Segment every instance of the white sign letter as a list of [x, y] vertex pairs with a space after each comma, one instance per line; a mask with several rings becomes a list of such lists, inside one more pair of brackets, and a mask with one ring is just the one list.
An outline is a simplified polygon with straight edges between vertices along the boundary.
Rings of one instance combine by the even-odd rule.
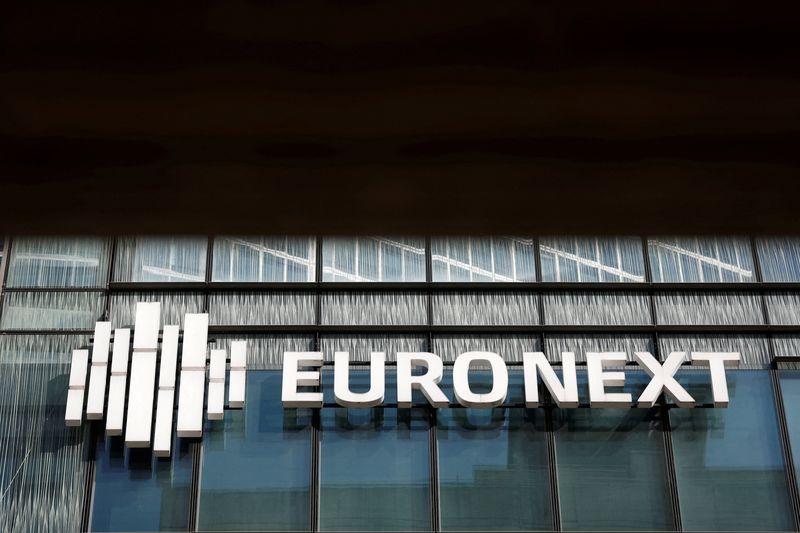
[[[458, 402], [465, 407], [482, 408], [489, 408], [499, 406], [505, 401], [508, 385], [508, 375], [506, 366], [500, 355], [490, 352], [468, 352], [458, 356], [454, 362], [453, 371], [453, 379], [454, 393]], [[486, 394], [476, 394], [471, 391], [469, 384], [469, 367], [473, 361], [487, 361], [491, 366], [493, 384], [490, 392]]]
[[297, 392], [297, 386], [320, 386], [320, 370], [306, 371], [300, 371], [299, 366], [312, 367], [320, 367], [323, 362], [322, 352], [284, 352], [282, 388], [282, 402], [285, 407], [323, 407], [323, 392]]
[[604, 372], [605, 368], [611, 366], [624, 366], [627, 359], [625, 352], [587, 352], [587, 366], [590, 401], [590, 407], [627, 408], [631, 406], [632, 398], [630, 393], [609, 393], [605, 391], [605, 386], [618, 387], [624, 386], [625, 376], [624, 371], [610, 372]]
[[539, 407], [537, 371], [558, 406], [562, 408], [577, 408], [579, 403], [578, 397], [577, 380], [575, 362], [574, 352], [562, 352], [563, 387], [543, 352], [526, 352], [523, 356], [523, 361], [525, 388], [525, 398], [526, 406], [530, 408]]
[[725, 371], [725, 367], [738, 367], [741, 358], [739, 352], [691, 352], [692, 365], [705, 366], [709, 367], [712, 382], [713, 400], [715, 407], [727, 407], [729, 403], [729, 397]]
[[336, 352], [334, 359], [334, 394], [337, 403], [345, 407], [371, 407], [383, 404], [385, 388], [385, 376], [384, 372], [385, 352], [372, 352], [370, 363], [370, 388], [368, 392], [362, 393], [352, 393], [349, 386], [349, 352]]
[[[431, 405], [438, 408], [445, 408], [449, 406], [449, 401], [437, 384], [441, 381], [443, 373], [443, 365], [441, 359], [435, 354], [424, 352], [397, 352], [397, 395], [398, 407], [405, 408], [412, 406], [412, 388], [419, 388]], [[412, 369], [415, 365], [427, 368], [427, 372], [422, 375], [412, 375]]]
[[652, 379], [638, 400], [638, 407], [646, 408], [653, 407], [662, 390], [681, 407], [690, 408], [694, 407], [695, 403], [693, 398], [673, 377], [687, 356], [685, 352], [671, 352], [663, 366], [648, 352], [634, 352], [634, 359], [643, 367], [645, 371]]

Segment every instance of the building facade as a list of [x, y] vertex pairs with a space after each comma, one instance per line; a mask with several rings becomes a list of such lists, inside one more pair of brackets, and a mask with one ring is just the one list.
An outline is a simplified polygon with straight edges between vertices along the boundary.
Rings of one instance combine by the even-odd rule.
[[[4, 239], [0, 320], [0, 531], [542, 530], [797, 530], [800, 523], [800, 366], [800, 238], [794, 237], [178, 237], [19, 237]], [[201, 438], [174, 438], [171, 457], [156, 457], [149, 448], [125, 448], [122, 437], [105, 437], [102, 420], [67, 428], [64, 419], [72, 350], [91, 345], [95, 321], [108, 320], [113, 328], [132, 327], [136, 302], [161, 302], [163, 324], [182, 324], [185, 313], [209, 313], [209, 343], [226, 349], [236, 340], [247, 340], [247, 396], [244, 410], [226, 410], [222, 420], [207, 420]], [[662, 361], [672, 352], [739, 352], [741, 365], [726, 372], [731, 403], [725, 408], [712, 405], [709, 373], [684, 365], [675, 377], [698, 400], [695, 408], [681, 408], [662, 395], [654, 408], [589, 408], [586, 393], [586, 352], [649, 352]], [[453, 397], [451, 367], [459, 353], [482, 350], [499, 354], [508, 366], [509, 392], [502, 406], [490, 409], [463, 408]], [[526, 408], [523, 388], [522, 353], [541, 350], [557, 369], [563, 352], [576, 353], [581, 405], [559, 409], [540, 384], [541, 407]], [[442, 387], [452, 406], [438, 410], [416, 394], [411, 408], [398, 408], [393, 362], [397, 352], [433, 352], [446, 362]], [[283, 353], [289, 351], [323, 351], [323, 408], [285, 408], [281, 401]], [[368, 386], [370, 352], [386, 352], [386, 398], [379, 408], [358, 409], [339, 406], [333, 396], [333, 354], [349, 351], [353, 389]], [[649, 379], [632, 361], [623, 390], [639, 395]], [[489, 374], [479, 368], [472, 373], [478, 389]]]

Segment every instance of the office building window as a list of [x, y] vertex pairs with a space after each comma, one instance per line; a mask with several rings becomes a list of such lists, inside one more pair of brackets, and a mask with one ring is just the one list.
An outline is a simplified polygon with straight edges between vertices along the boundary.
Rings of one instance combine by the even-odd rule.
[[424, 282], [426, 278], [425, 271], [425, 242], [424, 238], [407, 237], [332, 237], [323, 239], [323, 281], [336, 282]]
[[544, 410], [513, 409], [455, 409], [437, 410], [437, 433], [439, 492], [441, 515], [441, 529], [461, 531], [472, 530], [549, 530], [553, 528]]
[[113, 328], [133, 327], [135, 321], [136, 303], [141, 302], [159, 302], [161, 306], [161, 324], [175, 324], [183, 326], [186, 313], [202, 313], [204, 296], [198, 292], [175, 292], [171, 293], [155, 292], [122, 292], [110, 295], [110, 320]]
[[427, 298], [425, 294], [417, 292], [371, 292], [342, 292], [322, 293], [321, 298], [321, 318], [322, 324], [329, 325], [414, 325], [427, 323]]
[[131, 531], [184, 531], [188, 530], [191, 498], [192, 462], [192, 452], [191, 443], [184, 439], [177, 439], [173, 442], [171, 458], [156, 458], [150, 449], [125, 449], [122, 436], [100, 439], [96, 447], [95, 458], [95, 478], [91, 525], [91, 531], [104, 532]]
[[209, 295], [209, 323], [213, 325], [307, 325], [314, 324], [315, 320], [316, 294], [309, 292], [272, 291], [270, 292], [257, 292], [213, 293]]
[[5, 292], [0, 327], [4, 330], [89, 330], [94, 328], [95, 322], [101, 318], [105, 310], [106, 297], [103, 293], [95, 292]]
[[433, 270], [432, 276], [433, 282], [527, 282], [536, 280], [535, 267], [535, 255], [533, 239], [517, 237], [434, 237], [431, 241]]
[[[794, 528], [770, 375], [768, 371], [729, 371], [727, 377], [731, 404], [726, 408], [670, 409], [670, 419], [682, 523], [685, 530], [717, 531], [724, 530], [789, 530]], [[709, 401], [710, 379], [707, 371], [695, 370], [679, 373], [679, 380], [698, 401]]]
[[633, 293], [616, 291], [610, 292], [547, 292], [542, 295], [544, 309], [545, 323], [551, 325], [644, 325], [652, 323], [649, 295], [642, 293]]
[[682, 292], [680, 293], [659, 293], [654, 296], [655, 300], [658, 324], [667, 325], [755, 325], [764, 323], [764, 319], [761, 304], [761, 296], [753, 293], [715, 292]]
[[538, 298], [536, 294], [531, 292], [495, 292], [482, 291], [478, 292], [436, 292], [431, 295], [432, 305], [432, 320], [434, 325], [534, 325], [539, 323]]
[[200, 482], [198, 529], [205, 531], [261, 531], [310, 530], [311, 503], [312, 409], [284, 409], [280, 401], [281, 389], [281, 373], [276, 371], [248, 371], [246, 391], [246, 409], [226, 411], [224, 421], [209, 421], [204, 432], [202, 468]]
[[795, 282], [800, 281], [800, 238], [794, 237], [775, 237], [773, 238], [757, 238], [756, 243], [757, 251], [761, 267], [763, 282]]
[[549, 282], [645, 282], [645, 273], [641, 240], [637, 237], [545, 237], [540, 240], [539, 250], [542, 270], [542, 281]]
[[208, 239], [204, 237], [127, 237], [118, 239], [117, 244], [113, 279], [118, 282], [205, 282], [206, 266], [206, 254]]
[[312, 237], [295, 237], [289, 236], [267, 237], [249, 237], [222, 236], [214, 238], [213, 255], [213, 272], [212, 281], [217, 282], [313, 282], [315, 278], [316, 252], [316, 239]]
[[61, 287], [103, 287], [107, 285], [111, 246], [109, 239], [100, 238], [20, 237], [14, 239], [10, 260], [7, 282], [8, 287], [54, 288]]
[[749, 240], [745, 238], [727, 237], [652, 237], [647, 240], [653, 281], [682, 283], [697, 282], [756, 282], [751, 248]]
[[421, 409], [399, 409], [389, 408], [355, 409], [325, 408], [321, 412], [319, 526], [321, 531], [345, 530], [356, 531], [394, 531], [431, 530], [431, 499], [429, 441], [430, 422], [428, 411]]

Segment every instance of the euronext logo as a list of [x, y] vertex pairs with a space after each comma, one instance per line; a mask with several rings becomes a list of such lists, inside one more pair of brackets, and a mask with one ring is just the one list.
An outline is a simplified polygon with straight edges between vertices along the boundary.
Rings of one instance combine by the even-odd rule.
[[[208, 314], [186, 314], [182, 340], [179, 325], [166, 325], [160, 330], [161, 304], [138, 302], [131, 349], [131, 328], [111, 329], [111, 322], [96, 322], [91, 358], [88, 349], [73, 350], [65, 418], [67, 426], [80, 426], [84, 409], [88, 420], [100, 420], [105, 416], [105, 434], [112, 437], [124, 434], [126, 447], [146, 448], [151, 446], [156, 456], [170, 456], [171, 450], [179, 344], [181, 348], [177, 427], [178, 437], [201, 437], [203, 425], [203, 409], [207, 397], [207, 416], [209, 420], [222, 419], [224, 414], [225, 378], [228, 356], [224, 349], [211, 349], [207, 358]], [[242, 408], [245, 400], [246, 341], [231, 342], [228, 403], [230, 408]], [[152, 419], [155, 404], [155, 425]], [[109, 353], [111, 357], [109, 375]]]

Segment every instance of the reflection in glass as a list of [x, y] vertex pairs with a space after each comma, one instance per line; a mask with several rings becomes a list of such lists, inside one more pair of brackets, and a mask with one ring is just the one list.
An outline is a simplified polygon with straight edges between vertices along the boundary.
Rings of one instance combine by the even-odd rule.
[[323, 239], [323, 281], [342, 282], [425, 282], [425, 239], [417, 237], [332, 237]]
[[793, 282], [800, 281], [800, 237], [774, 237], [772, 238], [757, 238], [756, 244], [761, 270], [762, 280], [766, 282]]
[[[671, 505], [666, 481], [667, 477], [663, 437], [658, 416], [658, 409], [557, 409], [553, 411], [558, 483], [562, 528], [567, 531], [576, 530], [672, 530]], [[624, 500], [624, 509], [620, 509], [620, 499]]]
[[207, 238], [203, 237], [126, 237], [117, 240], [117, 244], [113, 279], [120, 282], [205, 282]]
[[188, 529], [192, 472], [192, 448], [190, 441], [176, 438], [172, 448], [172, 456], [168, 458], [155, 457], [150, 449], [125, 449], [122, 437], [101, 439], [96, 447], [94, 496], [92, 510], [91, 531], [184, 531]]
[[644, 282], [645, 278], [641, 239], [637, 237], [547, 237], [540, 240], [540, 253], [542, 273], [542, 281], [549, 282]]
[[786, 418], [785, 418], [792, 456], [795, 469], [796, 479], [800, 481], [800, 371], [796, 370], [784, 370], [779, 372], [780, 386]]
[[106, 297], [102, 292], [7, 292], [4, 296], [4, 301], [0, 323], [0, 329], [9, 330], [50, 330], [54, 329], [73, 330], [92, 329], [96, 321], [100, 319], [104, 313]]
[[460, 354], [472, 351], [484, 351], [496, 353], [502, 357], [505, 362], [521, 362], [523, 358], [523, 353], [541, 350], [541, 338], [537, 335], [507, 334], [485, 334], [461, 335], [437, 334], [433, 339], [433, 352], [442, 358], [446, 362], [454, 361]]
[[402, 531], [431, 529], [429, 442], [430, 421], [424, 409], [396, 409], [390, 408], [356, 409], [327, 408], [321, 410], [320, 457], [320, 503], [319, 520], [320, 530], [387, 530]]
[[662, 293], [654, 295], [657, 314], [658, 323], [664, 325], [747, 325], [764, 323], [760, 295], [751, 293], [733, 292], [687, 292], [685, 293]]
[[283, 368], [283, 354], [287, 351], [298, 352], [313, 351], [315, 343], [315, 336], [311, 334], [250, 334], [246, 335], [238, 334], [213, 334], [208, 338], [214, 349], [224, 349], [229, 355], [232, 341], [243, 340], [247, 342], [246, 357], [248, 370], [279, 370]]
[[349, 352], [351, 361], [369, 361], [372, 351], [385, 352], [387, 361], [395, 361], [397, 352], [414, 352], [425, 351], [427, 340], [426, 336], [419, 334], [363, 334], [359, 335], [325, 334], [320, 336], [320, 349], [323, 353], [326, 361], [333, 361], [335, 352], [341, 351]]
[[431, 239], [433, 269], [432, 278], [434, 282], [522, 282], [535, 281], [535, 256], [533, 239], [517, 237], [436, 237]]
[[456, 409], [437, 410], [437, 437], [440, 490], [441, 530], [548, 530], [553, 528], [546, 438], [543, 410], [509, 409]]
[[313, 324], [315, 320], [315, 294], [311, 292], [272, 291], [265, 292], [212, 293], [209, 297], [209, 323], [213, 325], [304, 325]]
[[223, 236], [214, 238], [213, 255], [213, 282], [313, 282], [315, 278], [316, 250], [316, 240], [312, 237], [277, 236], [271, 237], [253, 237]]
[[589, 292], [584, 291], [576, 293], [564, 292], [543, 293], [543, 302], [545, 313], [545, 323], [556, 325], [643, 325], [651, 323], [650, 303], [648, 294], [615, 291], [611, 292]]
[[480, 291], [482, 292], [436, 292], [431, 295], [432, 303], [432, 320], [434, 325], [533, 325], [539, 323], [537, 294], [529, 292]]
[[342, 292], [322, 293], [321, 298], [321, 315], [322, 325], [414, 325], [427, 323], [427, 298], [425, 294], [417, 292], [374, 292]]
[[[790, 530], [794, 527], [786, 480], [770, 375], [768, 371], [728, 371], [727, 376], [731, 401], [728, 408], [670, 409], [670, 418], [682, 523], [685, 530]], [[707, 401], [710, 393], [710, 382], [707, 371], [685, 371], [678, 373], [678, 379], [692, 396], [701, 401]]]
[[700, 236], [698, 237], [652, 237], [648, 239], [648, 251], [650, 259], [653, 282], [750, 282], [755, 281], [752, 253], [749, 240], [745, 238]]
[[768, 340], [765, 336], [738, 334], [665, 334], [659, 336], [659, 350], [661, 354], [668, 354], [672, 352], [738, 352], [741, 356], [740, 368], [768, 368], [771, 363]]
[[103, 238], [87, 237], [83, 238], [25, 237], [16, 237], [13, 242], [8, 273], [7, 286], [12, 287], [105, 287], [107, 282], [109, 264], [110, 240]]
[[0, 532], [65, 532], [80, 531], [85, 492], [85, 481], [89, 463], [85, 460], [84, 432], [64, 425], [64, 414], [72, 349], [88, 345], [89, 337], [82, 335], [1, 335], [0, 340]]
[[561, 361], [561, 352], [573, 352], [577, 361], [586, 362], [586, 352], [625, 352], [628, 356], [628, 360], [632, 361], [633, 351], [646, 351], [655, 355], [655, 346], [652, 336], [639, 334], [582, 334], [578, 335], [560, 334], [548, 334], [545, 338], [546, 345], [544, 351], [549, 361]]
[[763, 296], [766, 304], [770, 325], [793, 325], [800, 324], [800, 294], [795, 292], [778, 292], [776, 293], [768, 293]]
[[310, 530], [311, 437], [311, 409], [284, 409], [281, 403], [281, 371], [248, 371], [245, 409], [226, 411], [224, 421], [209, 421], [203, 435], [203, 456], [200, 484], [198, 530], [244, 531]]
[[135, 320], [135, 311], [137, 302], [161, 302], [161, 324], [176, 324], [182, 327], [186, 313], [203, 313], [203, 294], [198, 292], [185, 292], [175, 293], [149, 292], [123, 292], [110, 295], [110, 320], [113, 328], [124, 327], [133, 327]]

